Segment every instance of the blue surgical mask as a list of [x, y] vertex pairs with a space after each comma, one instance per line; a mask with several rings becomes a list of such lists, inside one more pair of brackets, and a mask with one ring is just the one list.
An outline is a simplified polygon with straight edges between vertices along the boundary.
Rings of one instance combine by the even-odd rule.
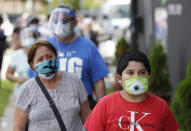
[[50, 80], [51, 79], [56, 75], [57, 71], [57, 61], [55, 60], [46, 60], [48, 61], [43, 61], [43, 62], [36, 65], [35, 64], [37, 72], [40, 78], [41, 76], [42, 78]]

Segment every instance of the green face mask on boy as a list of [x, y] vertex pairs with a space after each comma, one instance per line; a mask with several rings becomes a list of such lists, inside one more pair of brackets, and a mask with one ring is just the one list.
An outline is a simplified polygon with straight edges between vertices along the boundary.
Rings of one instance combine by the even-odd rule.
[[135, 76], [137, 77], [133, 77], [128, 79], [124, 79], [123, 82], [123, 87], [126, 92], [132, 95], [139, 95], [145, 93], [148, 89], [148, 79], [147, 77]]

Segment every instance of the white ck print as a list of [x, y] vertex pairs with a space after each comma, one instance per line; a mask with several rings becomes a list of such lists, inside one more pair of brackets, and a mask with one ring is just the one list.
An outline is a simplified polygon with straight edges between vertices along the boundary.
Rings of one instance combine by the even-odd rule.
[[[118, 121], [119, 127], [122, 129], [130, 129], [130, 131], [134, 131], [134, 127], [136, 127], [138, 131], [143, 131], [143, 130], [138, 122], [148, 115], [152, 113], [146, 113], [142, 112], [143, 114], [143, 116], [136, 121], [135, 120], [135, 114], [139, 112], [128, 111], [132, 114], [131, 115], [130, 117], [126, 116], [121, 116]], [[126, 119], [130, 120], [130, 124], [129, 122], [130, 126], [126, 127], [126, 128], [122, 126], [122, 119], [124, 118], [128, 118]]]

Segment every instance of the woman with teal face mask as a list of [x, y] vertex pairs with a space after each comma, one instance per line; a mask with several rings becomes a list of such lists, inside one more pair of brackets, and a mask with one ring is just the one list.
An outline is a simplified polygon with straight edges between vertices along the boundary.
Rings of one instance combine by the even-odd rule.
[[[51, 98], [57, 108], [61, 118], [61, 120], [64, 124], [67, 131], [84, 131], [83, 124], [90, 112], [89, 105], [87, 99], [87, 94], [85, 89], [79, 77], [71, 73], [63, 72], [57, 70], [57, 52], [53, 45], [46, 41], [39, 41], [32, 45], [29, 51], [28, 56], [28, 62], [32, 68], [37, 74]], [[21, 90], [17, 99], [16, 103], [14, 121], [14, 131], [22, 131], [25, 127], [28, 121], [28, 131], [36, 131], [40, 130], [53, 131], [61, 131], [60, 127], [56, 117], [39, 85], [35, 79], [36, 78], [32, 78], [21, 85]]]
[[132, 131], [176, 131], [180, 128], [169, 108], [166, 102], [160, 98], [152, 94], [147, 92], [148, 88], [151, 88], [148, 83], [151, 71], [150, 65], [147, 56], [143, 53], [139, 51], [128, 51], [119, 58], [117, 66], [117, 73], [115, 77], [117, 81], [123, 88], [121, 91], [117, 91], [108, 95], [100, 100], [94, 109], [89, 116], [84, 126], [88, 131], [121, 131], [125, 130]]

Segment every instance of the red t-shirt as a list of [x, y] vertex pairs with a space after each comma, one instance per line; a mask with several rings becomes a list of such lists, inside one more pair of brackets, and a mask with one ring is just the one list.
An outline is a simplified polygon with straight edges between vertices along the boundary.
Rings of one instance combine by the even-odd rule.
[[115, 92], [102, 98], [95, 107], [86, 121], [84, 127], [89, 131], [177, 131], [179, 128], [179, 126], [165, 101], [160, 98], [149, 93], [147, 93], [147, 97], [141, 102], [134, 103], [126, 100], [122, 97], [119, 91]]

